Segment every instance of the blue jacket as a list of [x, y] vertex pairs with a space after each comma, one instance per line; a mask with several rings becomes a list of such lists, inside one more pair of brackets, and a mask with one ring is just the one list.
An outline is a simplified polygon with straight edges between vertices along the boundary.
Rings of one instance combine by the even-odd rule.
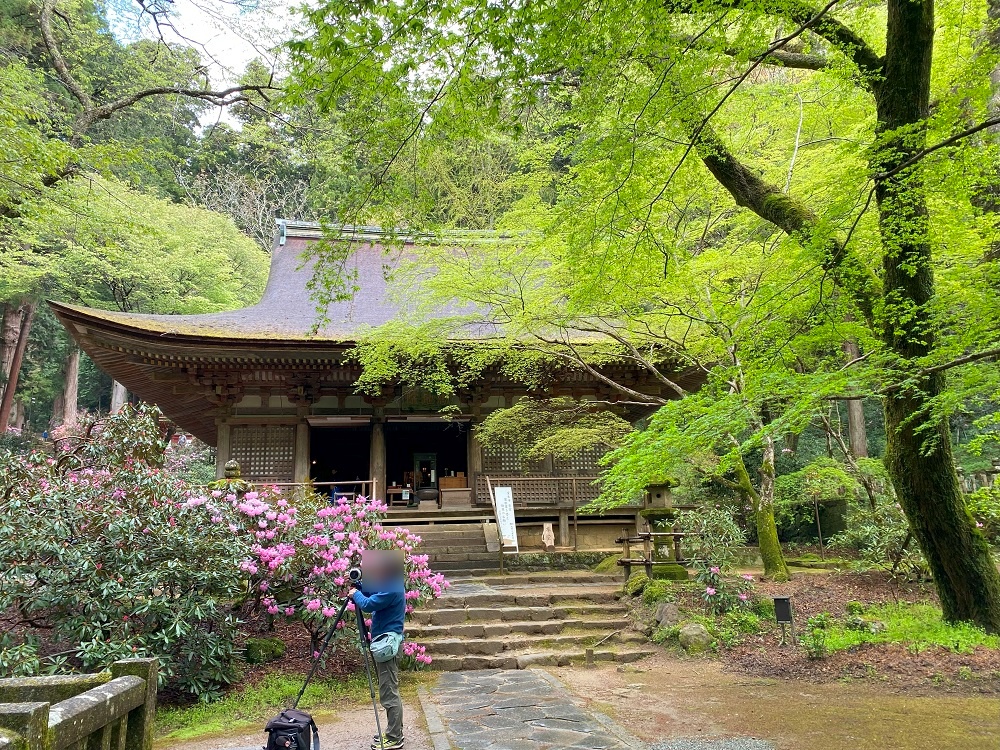
[[354, 604], [364, 612], [372, 613], [371, 635], [373, 639], [382, 634], [389, 632], [403, 634], [406, 602], [403, 589], [377, 592], [367, 596], [360, 591], [355, 591], [353, 597]]

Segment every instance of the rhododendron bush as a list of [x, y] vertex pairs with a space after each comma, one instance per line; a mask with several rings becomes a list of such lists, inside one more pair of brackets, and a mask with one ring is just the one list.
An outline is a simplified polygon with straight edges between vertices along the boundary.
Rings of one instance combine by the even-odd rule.
[[[215, 524], [223, 525], [235, 535], [245, 554], [239, 568], [249, 576], [251, 596], [272, 616], [297, 619], [309, 629], [314, 649], [332, 625], [340, 604], [350, 589], [349, 570], [360, 563], [362, 551], [371, 549], [398, 550], [404, 554], [406, 581], [407, 614], [428, 599], [439, 596], [448, 585], [444, 577], [431, 571], [426, 555], [416, 554], [421, 539], [404, 528], [383, 526], [387, 508], [384, 503], [360, 497], [340, 497], [330, 503], [316, 494], [304, 499], [300, 506], [318, 508], [305, 514], [275, 487], [241, 491], [243, 483], [223, 484], [208, 493], [191, 497], [185, 504], [186, 508], [202, 508]], [[430, 663], [430, 657], [422, 651], [414, 657], [418, 663]], [[354, 618], [346, 618], [338, 627], [350, 626]], [[348, 612], [354, 612], [354, 603], [348, 603]]]
[[315, 494], [288, 497], [275, 489], [223, 482], [209, 490], [191, 488], [163, 468], [164, 449], [155, 408], [139, 407], [82, 427], [56, 441], [55, 454], [0, 455], [0, 674], [99, 668], [123, 656], [158, 656], [166, 679], [176, 688], [207, 699], [236, 678], [236, 644], [240, 637], [238, 613], [259, 609], [277, 617], [298, 620], [318, 639], [346, 591], [345, 572], [360, 561], [360, 551], [367, 548], [400, 549], [405, 553], [410, 608], [441, 592], [447, 583], [427, 567], [427, 558], [416, 552], [419, 539], [405, 530], [384, 528], [385, 505], [360, 498], [331, 505]]

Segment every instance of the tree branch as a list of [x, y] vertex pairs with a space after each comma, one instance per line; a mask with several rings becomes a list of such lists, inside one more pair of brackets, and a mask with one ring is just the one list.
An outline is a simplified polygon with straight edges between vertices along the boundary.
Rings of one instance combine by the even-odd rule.
[[801, 201], [787, 194], [778, 186], [769, 183], [743, 164], [731, 153], [708, 123], [703, 121], [699, 130], [694, 132], [694, 144], [703, 162], [719, 183], [730, 193], [737, 204], [752, 211], [789, 235], [805, 241], [818, 240], [823, 250], [823, 270], [834, 272], [843, 286], [852, 296], [869, 325], [873, 325], [878, 279], [853, 253], [849, 252], [843, 241], [822, 231], [820, 219]]
[[146, 98], [162, 95], [174, 95], [206, 101], [216, 106], [225, 106], [250, 101], [245, 94], [253, 92], [268, 100], [265, 92], [279, 90], [268, 83], [267, 85], [256, 85], [236, 86], [217, 91], [169, 86], [149, 88], [126, 96], [112, 102], [89, 109], [77, 120], [87, 126], [97, 120], [106, 119], [118, 111], [129, 107]]
[[93, 108], [93, 102], [89, 94], [79, 83], [71, 73], [55, 39], [52, 27], [52, 17], [55, 5], [55, 0], [41, 0], [39, 16], [39, 27], [44, 45], [59, 79], [83, 108], [86, 112]]
[[[862, 74], [869, 89], [873, 91], [883, 67], [883, 60], [860, 36], [842, 22], [802, 0], [792, 0], [785, 2], [765, 3], [761, 9], [766, 13], [785, 18], [806, 28], [835, 47], [853, 62]], [[668, 10], [680, 13], [702, 12], [705, 8], [688, 0], [664, 0], [664, 7]], [[789, 56], [785, 64], [791, 67], [808, 67], [804, 65], [789, 65], [791, 61], [807, 62], [806, 58], [818, 58], [810, 62], [819, 63], [819, 56], [784, 53]], [[742, 9], [751, 4], [746, 0], [719, 0], [718, 5], [735, 9]], [[765, 57], [772, 56], [779, 62], [777, 50], [767, 51]]]

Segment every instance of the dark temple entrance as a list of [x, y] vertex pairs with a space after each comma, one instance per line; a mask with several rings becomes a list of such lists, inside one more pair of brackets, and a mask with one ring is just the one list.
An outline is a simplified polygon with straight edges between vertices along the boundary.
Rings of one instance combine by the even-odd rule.
[[365, 481], [371, 479], [369, 466], [370, 456], [371, 426], [344, 426], [316, 427], [310, 429], [310, 446], [311, 478], [317, 482], [334, 482]]
[[417, 422], [389, 421], [385, 426], [386, 460], [386, 483], [391, 496], [393, 488], [410, 487], [421, 500], [441, 500], [440, 492], [468, 488], [468, 424], [464, 422]]

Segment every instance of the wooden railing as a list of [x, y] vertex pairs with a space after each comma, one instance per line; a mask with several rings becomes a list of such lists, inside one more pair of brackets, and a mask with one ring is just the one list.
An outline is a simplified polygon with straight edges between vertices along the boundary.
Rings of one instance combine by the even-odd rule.
[[156, 659], [133, 659], [115, 662], [108, 672], [97, 674], [0, 679], [0, 750], [152, 750], [158, 669]]

